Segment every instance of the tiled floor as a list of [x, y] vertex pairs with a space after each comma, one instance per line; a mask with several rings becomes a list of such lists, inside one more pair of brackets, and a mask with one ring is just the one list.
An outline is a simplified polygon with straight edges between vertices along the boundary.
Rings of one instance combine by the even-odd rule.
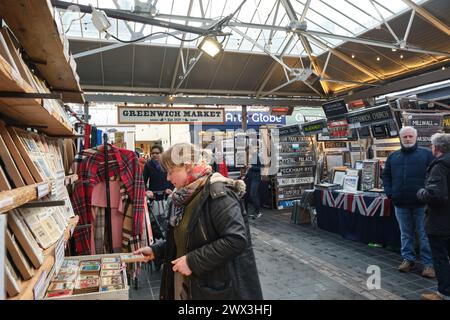
[[[251, 221], [252, 238], [264, 299], [290, 299], [321, 300], [325, 299], [346, 300], [377, 299], [387, 300], [396, 299], [420, 299], [420, 293], [425, 291], [436, 290], [436, 281], [420, 277], [421, 267], [417, 267], [409, 274], [400, 273], [396, 268], [401, 261], [399, 253], [382, 248], [370, 247], [364, 244], [347, 240], [338, 235], [308, 226], [290, 224], [290, 213], [266, 210], [260, 219]], [[148, 268], [141, 273], [138, 283], [138, 290], [130, 286], [130, 299], [159, 299], [160, 272], [152, 271]], [[369, 275], [366, 269], [371, 265], [379, 266], [381, 275], [381, 289], [368, 290], [367, 283]]]

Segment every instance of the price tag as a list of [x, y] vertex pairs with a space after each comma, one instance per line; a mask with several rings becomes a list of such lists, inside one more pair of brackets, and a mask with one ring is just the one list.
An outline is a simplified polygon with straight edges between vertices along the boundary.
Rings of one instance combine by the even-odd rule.
[[2, 209], [6, 207], [11, 206], [14, 204], [13, 198], [11, 197], [10, 197], [0, 200], [0, 209]]
[[48, 183], [45, 183], [37, 186], [37, 191], [38, 199], [40, 199], [45, 196], [49, 194], [49, 188]]

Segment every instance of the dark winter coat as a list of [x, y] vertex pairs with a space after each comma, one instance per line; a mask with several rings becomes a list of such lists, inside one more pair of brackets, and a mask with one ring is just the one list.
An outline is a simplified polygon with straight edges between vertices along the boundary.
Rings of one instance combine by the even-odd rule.
[[[174, 186], [167, 180], [167, 173], [162, 170], [161, 168], [157, 168], [153, 161], [149, 160], [145, 165], [143, 172], [144, 181], [145, 187], [146, 185], [146, 190], [155, 191], [163, 191], [167, 189], [173, 190]], [[156, 201], [161, 199], [157, 199], [160, 195], [155, 195]]]
[[389, 156], [386, 162], [382, 175], [384, 189], [387, 196], [392, 199], [395, 206], [402, 207], [418, 207], [423, 205], [417, 198], [416, 194], [419, 189], [424, 187], [427, 166], [432, 162], [433, 158], [431, 151], [421, 147], [416, 146], [407, 149], [403, 148], [396, 151]]
[[426, 204], [426, 208], [425, 227], [427, 234], [438, 236], [450, 236], [450, 157], [450, 153], [447, 153], [433, 161], [427, 169], [427, 175], [425, 187], [418, 191], [417, 196], [422, 202]]
[[[188, 293], [190, 298], [195, 300], [262, 299], [262, 294], [249, 228], [247, 214], [241, 200], [230, 186], [222, 182], [210, 183], [210, 178], [201, 192], [199, 204], [192, 213], [188, 228], [187, 255], [187, 263], [193, 273], [188, 278]], [[174, 274], [170, 261], [177, 259], [173, 232], [173, 228], [169, 225], [167, 240], [158, 242], [151, 246], [156, 260], [165, 262], [162, 274], [160, 293], [160, 299], [174, 299]]]

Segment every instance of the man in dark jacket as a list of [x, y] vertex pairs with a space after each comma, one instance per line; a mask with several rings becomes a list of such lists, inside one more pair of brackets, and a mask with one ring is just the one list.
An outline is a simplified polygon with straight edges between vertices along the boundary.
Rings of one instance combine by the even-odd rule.
[[[174, 187], [167, 179], [167, 173], [162, 170], [160, 162], [161, 162], [161, 155], [163, 151], [162, 146], [158, 145], [154, 145], [151, 150], [151, 159], [146, 164], [143, 171], [144, 183], [146, 187], [147, 192], [146, 193], [149, 198], [157, 200], [161, 200], [164, 198], [164, 194], [169, 195], [171, 194]], [[159, 194], [155, 194], [156, 191]]]
[[426, 169], [433, 159], [432, 151], [417, 146], [417, 130], [412, 127], [403, 127], [400, 131], [401, 149], [390, 155], [386, 161], [382, 176], [385, 193], [394, 202], [396, 218], [399, 224], [401, 236], [401, 254], [403, 260], [398, 269], [402, 272], [408, 272], [414, 267], [416, 258], [415, 251], [415, 231], [417, 231], [420, 244], [420, 255], [424, 268], [421, 274], [425, 277], [434, 278], [435, 275], [429, 242], [424, 227], [424, 220], [425, 216], [423, 203], [420, 202], [416, 195], [417, 191], [424, 186]]
[[[163, 150], [162, 146], [158, 145], [154, 145], [151, 150], [151, 159], [146, 162], [143, 172], [144, 182], [146, 189], [146, 194], [150, 202], [151, 222], [153, 235], [156, 240], [164, 237], [164, 230], [166, 229], [167, 225], [166, 199], [171, 194], [174, 187], [167, 179], [167, 173], [162, 168], [160, 163]], [[158, 270], [160, 265], [155, 265]]]
[[432, 149], [433, 154], [436, 158], [430, 165], [427, 170], [427, 176], [425, 184], [425, 188], [419, 189], [417, 196], [422, 202], [426, 204], [426, 211], [425, 228], [430, 244], [438, 282], [438, 291], [435, 293], [423, 294], [421, 299], [430, 300], [450, 300], [450, 264], [449, 260], [450, 250], [450, 154], [450, 134], [437, 133], [431, 137]]

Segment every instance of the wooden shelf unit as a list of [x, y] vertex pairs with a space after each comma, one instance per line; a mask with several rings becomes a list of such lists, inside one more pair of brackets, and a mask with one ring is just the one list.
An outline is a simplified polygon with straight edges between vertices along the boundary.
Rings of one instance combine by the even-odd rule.
[[[44, 261], [40, 268], [36, 270], [34, 276], [30, 279], [26, 281], [22, 281], [21, 292], [19, 295], [7, 299], [10, 300], [34, 300], [34, 295], [33, 290], [35, 285], [43, 272], [50, 272], [55, 262], [55, 253], [56, 243], [49, 248], [44, 251]], [[64, 238], [66, 242], [72, 236], [73, 228], [78, 224], [79, 218], [77, 215], [70, 220], [69, 224], [64, 232]]]
[[[11, 190], [0, 192], [0, 214], [5, 213], [8, 211], [23, 205], [31, 201], [38, 200], [37, 186], [47, 183], [49, 192], [51, 192], [52, 188], [52, 181], [46, 181], [48, 182], [39, 183], [18, 188]], [[65, 185], [70, 184], [66, 182], [69, 178], [71, 184], [79, 178], [76, 174], [65, 176]]]
[[79, 82], [79, 78], [75, 70], [76, 64], [68, 49], [68, 41], [58, 29], [55, 17], [56, 13], [49, 0], [6, 0], [0, 2], [0, 15], [4, 20], [28, 55], [32, 61], [36, 62], [36, 66], [49, 85], [51, 90], [55, 92], [61, 92], [65, 102], [84, 103], [84, 99]]
[[[71, 125], [63, 122], [61, 116], [55, 113], [51, 114], [48, 110], [43, 107], [41, 99], [5, 98], [0, 98], [0, 113], [11, 120], [16, 121], [21, 125], [38, 126], [44, 126], [39, 130], [50, 136], [73, 136], [75, 133]], [[21, 76], [0, 54], [0, 92], [4, 91], [24, 93], [37, 93]]]

